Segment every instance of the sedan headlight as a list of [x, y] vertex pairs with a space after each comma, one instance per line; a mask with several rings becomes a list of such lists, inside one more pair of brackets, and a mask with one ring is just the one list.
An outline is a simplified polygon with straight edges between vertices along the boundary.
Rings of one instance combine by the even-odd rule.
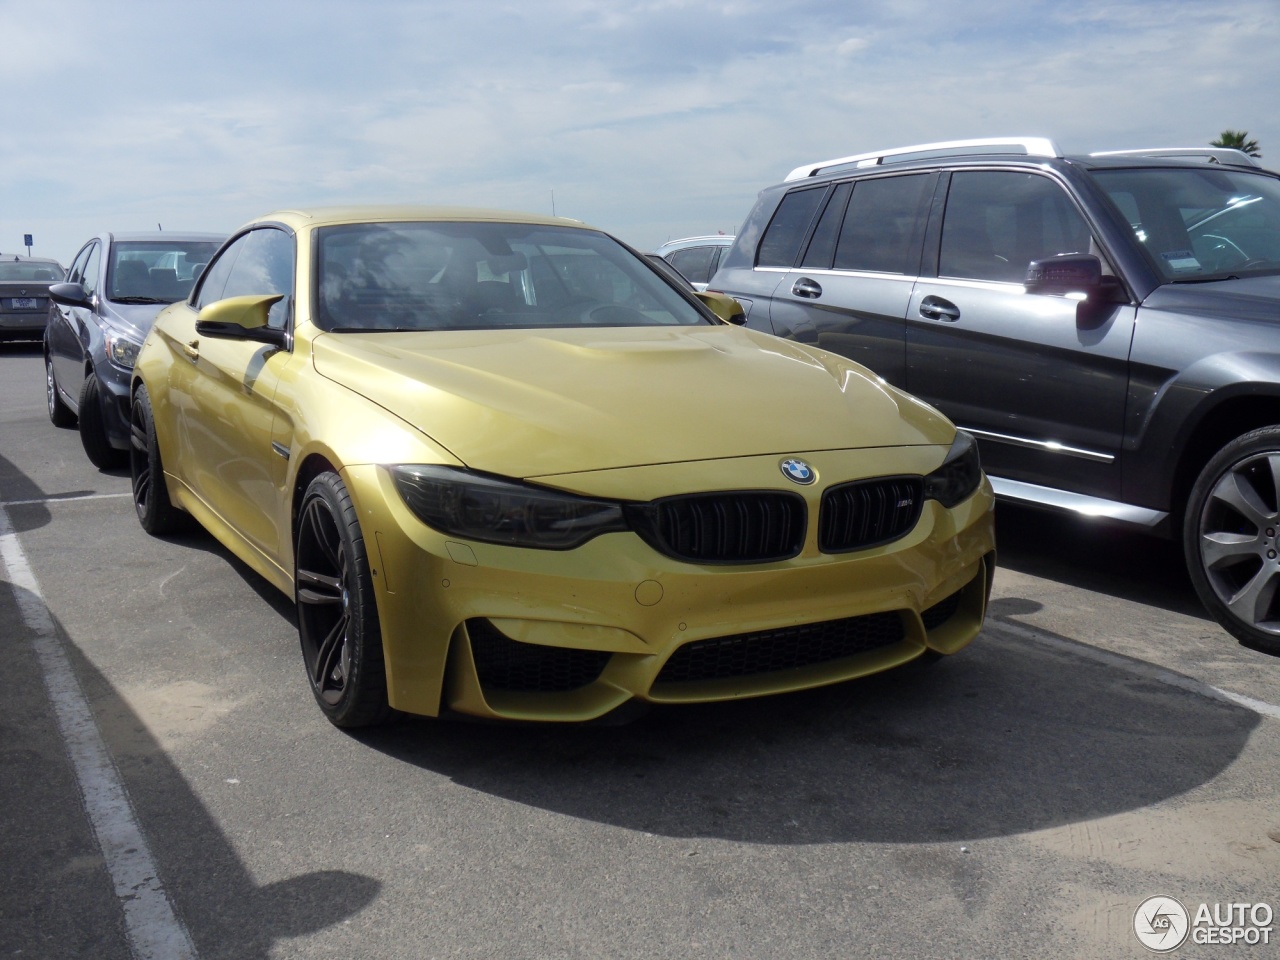
[[108, 330], [105, 334], [106, 353], [109, 360], [122, 368], [131, 370], [134, 366], [141, 347], [140, 342], [120, 332]]
[[924, 478], [924, 491], [926, 498], [933, 499], [948, 508], [954, 507], [974, 493], [981, 482], [982, 474], [977, 443], [971, 435], [963, 431], [957, 431], [956, 436], [943, 464]]
[[396, 486], [407, 507], [426, 524], [446, 534], [476, 541], [560, 551], [574, 548], [601, 534], [629, 529], [620, 503], [580, 497], [503, 478], [450, 467], [431, 465], [400, 465], [389, 468]]

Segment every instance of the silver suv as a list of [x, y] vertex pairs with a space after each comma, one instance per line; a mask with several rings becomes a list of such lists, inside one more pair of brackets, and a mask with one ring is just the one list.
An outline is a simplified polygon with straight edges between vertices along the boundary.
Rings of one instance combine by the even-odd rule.
[[1004, 499], [1118, 521], [1182, 540], [1192, 579], [1209, 612], [1244, 644], [1280, 655], [1280, 178], [1239, 151], [1206, 148], [1162, 149], [1067, 157], [1048, 139], [948, 142], [863, 154], [802, 166], [762, 193], [709, 287], [735, 296], [747, 310], [747, 325], [844, 354], [929, 402], [979, 439], [986, 470]]

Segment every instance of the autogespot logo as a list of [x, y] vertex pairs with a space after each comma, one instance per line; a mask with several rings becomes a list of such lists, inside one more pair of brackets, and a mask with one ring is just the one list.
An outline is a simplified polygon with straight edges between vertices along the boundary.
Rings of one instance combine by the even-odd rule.
[[781, 461], [780, 468], [786, 477], [796, 483], [806, 485], [813, 483], [816, 478], [816, 473], [808, 463], [798, 458], [789, 458]]
[[1175, 950], [1185, 942], [1190, 928], [1190, 916], [1181, 902], [1174, 898], [1165, 896], [1155, 896], [1147, 899], [1139, 906], [1134, 916], [1134, 932], [1141, 943], [1151, 951], [1163, 953]]

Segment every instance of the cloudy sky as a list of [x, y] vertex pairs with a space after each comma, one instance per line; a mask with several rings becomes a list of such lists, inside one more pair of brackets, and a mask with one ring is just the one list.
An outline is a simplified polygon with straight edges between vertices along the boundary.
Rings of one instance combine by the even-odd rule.
[[440, 202], [557, 213], [589, 221], [644, 249], [686, 234], [735, 230], [759, 190], [800, 164], [868, 150], [947, 139], [1025, 134], [1052, 137], [1065, 152], [1205, 144], [1226, 128], [1247, 130], [1260, 144], [1266, 165], [1280, 168], [1280, 2], [1276, 0], [1006, 0], [628, 0], [202, 0], [0, 0], [0, 252], [22, 252], [23, 233], [34, 234], [34, 253], [69, 261], [84, 240], [102, 230], [189, 229], [225, 231], [278, 208], [351, 202]]

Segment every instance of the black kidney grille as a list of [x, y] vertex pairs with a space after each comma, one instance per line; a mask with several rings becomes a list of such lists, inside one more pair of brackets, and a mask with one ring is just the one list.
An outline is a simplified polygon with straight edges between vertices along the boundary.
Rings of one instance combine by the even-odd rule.
[[921, 617], [926, 630], [932, 630], [949, 620], [958, 610], [962, 597], [963, 589], [945, 598], [922, 612]]
[[499, 631], [486, 619], [471, 619], [466, 622], [473, 657], [482, 686], [511, 691], [560, 692], [578, 689], [598, 680], [611, 655], [607, 652], [564, 648], [524, 643], [510, 639]]
[[920, 477], [900, 476], [857, 481], [829, 488], [824, 494], [819, 517], [819, 547], [822, 552], [835, 553], [867, 548], [896, 540], [914, 528], [919, 518], [923, 503], [923, 482]]
[[792, 493], [740, 491], [735, 492], [698, 494], [661, 499], [634, 509], [631, 522], [639, 534], [655, 549], [668, 556], [690, 562], [735, 564], [776, 561], [798, 555], [803, 545], [807, 519], [804, 499]]
[[899, 643], [905, 636], [901, 617], [894, 611], [786, 628], [694, 641], [679, 648], [667, 662], [656, 681], [660, 684], [726, 679], [769, 673], [833, 661]]

